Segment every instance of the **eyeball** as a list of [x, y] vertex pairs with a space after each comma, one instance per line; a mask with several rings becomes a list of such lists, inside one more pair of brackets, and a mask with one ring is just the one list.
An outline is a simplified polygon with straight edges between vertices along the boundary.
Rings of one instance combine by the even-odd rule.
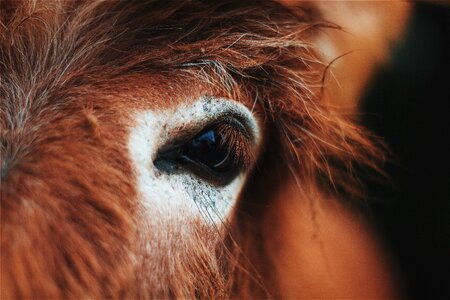
[[249, 150], [246, 145], [250, 143], [249, 135], [245, 131], [245, 127], [237, 120], [232, 119], [226, 121], [218, 122], [205, 128], [199, 133], [192, 137], [170, 148], [159, 153], [154, 163], [157, 168], [166, 171], [174, 171], [182, 168], [189, 171], [202, 178], [214, 184], [221, 185], [226, 185], [239, 175], [246, 166], [246, 155]]

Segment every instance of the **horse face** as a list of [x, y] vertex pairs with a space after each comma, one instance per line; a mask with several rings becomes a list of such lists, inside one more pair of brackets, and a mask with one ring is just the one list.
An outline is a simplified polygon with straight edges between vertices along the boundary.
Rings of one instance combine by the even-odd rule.
[[[328, 60], [345, 42], [328, 38], [327, 33], [338, 36], [338, 27], [324, 21], [331, 13], [321, 5], [284, 1], [197, 1], [175, 2], [151, 0], [124, 2], [55, 2], [3, 1], [0, 15], [1, 183], [1, 297], [107, 298], [112, 297], [189, 297], [193, 298], [295, 296], [309, 297], [320, 295], [306, 288], [299, 294], [296, 282], [319, 282], [314, 272], [303, 263], [314, 261], [307, 253], [320, 253], [325, 248], [294, 237], [297, 233], [307, 237], [311, 232], [303, 228], [318, 228], [316, 220], [294, 212], [317, 214], [316, 204], [325, 199], [354, 198], [357, 193], [354, 165], [376, 170], [381, 154], [360, 127], [334, 110], [324, 75], [329, 68]], [[345, 283], [356, 282], [356, 286], [376, 286], [361, 280], [360, 272], [343, 272], [337, 267]], [[327, 220], [347, 220], [347, 216], [326, 208], [320, 215]], [[345, 63], [369, 73], [374, 63], [370, 54], [364, 64]], [[355, 242], [354, 247], [370, 262], [374, 261], [366, 250], [368, 242]], [[344, 78], [341, 84], [361, 90], [363, 85]], [[331, 228], [341, 228], [333, 237], [348, 231], [341, 221]], [[335, 256], [336, 265], [347, 265], [348, 261]], [[348, 285], [337, 283], [338, 291], [348, 291]], [[333, 239], [323, 233], [324, 241], [336, 246]], [[373, 271], [375, 278], [384, 271]], [[353, 236], [346, 240], [361, 241]], [[357, 231], [356, 237], [367, 234]]]

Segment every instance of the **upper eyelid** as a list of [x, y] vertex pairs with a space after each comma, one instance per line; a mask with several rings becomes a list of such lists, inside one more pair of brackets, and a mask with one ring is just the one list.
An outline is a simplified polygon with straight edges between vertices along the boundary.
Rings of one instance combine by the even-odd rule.
[[228, 98], [209, 96], [200, 96], [197, 100], [183, 104], [170, 111], [165, 112], [166, 117], [159, 124], [160, 135], [161, 139], [158, 142], [157, 148], [162, 149], [166, 149], [175, 143], [182, 142], [194, 137], [208, 126], [212, 125], [228, 118], [237, 119], [243, 126], [247, 134], [246, 137], [256, 149], [261, 142], [260, 129], [260, 125], [255, 116], [248, 108], [241, 103]]
[[[250, 140], [253, 144], [256, 143], [253, 132], [248, 128], [249, 126], [245, 120], [245, 117], [242, 116], [235, 113], [225, 113], [220, 115], [213, 119], [203, 122], [195, 124], [191, 124], [190, 128], [183, 127], [177, 132], [174, 135], [162, 148], [164, 149], [173, 148], [181, 145], [187, 142], [202, 132], [222, 123], [228, 123], [234, 127], [245, 138]], [[243, 132], [236, 126], [236, 120], [243, 127], [245, 131]]]

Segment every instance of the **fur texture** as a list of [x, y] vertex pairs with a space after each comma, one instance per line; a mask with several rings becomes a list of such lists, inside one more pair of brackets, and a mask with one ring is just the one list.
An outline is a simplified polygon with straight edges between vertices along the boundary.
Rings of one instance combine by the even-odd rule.
[[[280, 286], [266, 212], [273, 198], [289, 184], [297, 186], [297, 198], [306, 201], [322, 198], [351, 200], [361, 196], [356, 174], [361, 170], [378, 170], [381, 153], [364, 130], [349, 119], [333, 111], [331, 105], [322, 99], [322, 80], [326, 66], [319, 60], [310, 38], [321, 28], [334, 26], [327, 23], [310, 7], [294, 13], [274, 1], [203, 1], [197, 0], [175, 1], [12, 1], [0, 2], [1, 258], [1, 297], [8, 298], [49, 297], [53, 298], [170, 297], [208, 298], [282, 296]], [[126, 145], [131, 112], [146, 107], [163, 107], [170, 104], [176, 98], [214, 95], [235, 99], [253, 109], [263, 123], [263, 145], [232, 218], [224, 228], [210, 228], [197, 223], [189, 239], [181, 238], [182, 245], [176, 243], [178, 230], [167, 228], [172, 237], [162, 249], [180, 248], [177, 257], [161, 251], [160, 258], [165, 276], [154, 278], [153, 259], [142, 248], [142, 239], [161, 238], [154, 228], [141, 229], [140, 224], [140, 208], [136, 200], [135, 175], [130, 165]]]

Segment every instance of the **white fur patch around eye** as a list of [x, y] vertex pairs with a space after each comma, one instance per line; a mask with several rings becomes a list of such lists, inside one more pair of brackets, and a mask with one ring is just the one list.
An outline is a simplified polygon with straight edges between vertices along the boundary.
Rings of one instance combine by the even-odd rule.
[[140, 200], [154, 223], [161, 217], [167, 220], [182, 220], [198, 218], [202, 218], [209, 224], [219, 224], [227, 217], [237, 199], [245, 178], [245, 174], [241, 174], [226, 186], [215, 186], [187, 171], [168, 174], [157, 169], [153, 164], [156, 155], [159, 149], [173, 139], [175, 133], [192, 130], [192, 128], [201, 128], [218, 117], [225, 114], [237, 114], [243, 118], [251, 131], [257, 145], [260, 139], [258, 127], [255, 119], [250, 111], [243, 105], [231, 100], [220, 98], [203, 97], [190, 104], [183, 104], [174, 109], [170, 109], [163, 111], [147, 111], [137, 113], [135, 118], [136, 122], [130, 132], [128, 147], [131, 159], [136, 173], [138, 190]]

